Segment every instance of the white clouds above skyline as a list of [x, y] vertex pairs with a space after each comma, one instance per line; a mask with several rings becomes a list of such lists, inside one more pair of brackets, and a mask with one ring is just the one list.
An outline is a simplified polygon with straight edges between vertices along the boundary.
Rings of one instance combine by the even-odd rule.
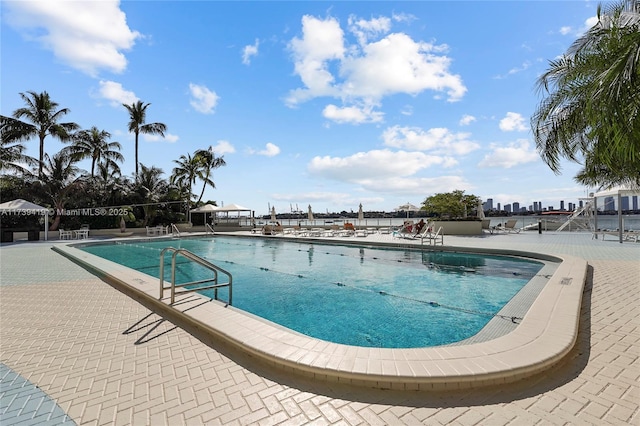
[[502, 146], [498, 144], [491, 144], [490, 147], [491, 152], [485, 156], [478, 165], [480, 168], [495, 167], [509, 169], [519, 165], [533, 162], [540, 161], [540, 157], [534, 148], [532, 148], [530, 142], [525, 139], [518, 139], [517, 141], [510, 143], [506, 146]]
[[392, 147], [397, 148], [421, 151], [430, 151], [437, 154], [456, 155], [464, 155], [478, 149], [481, 145], [469, 139], [471, 134], [461, 132], [455, 133], [445, 128], [433, 128], [426, 131], [416, 127], [409, 127], [393, 126], [385, 130], [382, 135], [385, 145]]
[[119, 0], [107, 0], [103, 1], [78, 2], [64, 1], [27, 1], [5, 2], [9, 12], [8, 22], [14, 27], [20, 30], [26, 39], [36, 41], [47, 50], [51, 50], [58, 59], [73, 68], [95, 77], [103, 70], [115, 73], [121, 73], [127, 68], [127, 60], [123, 52], [131, 49], [141, 34], [130, 29], [127, 25], [125, 14], [119, 9]]
[[343, 123], [377, 122], [381, 117], [362, 114], [363, 111], [371, 111], [373, 106], [378, 105], [384, 97], [401, 93], [415, 95], [427, 90], [446, 93], [448, 102], [459, 101], [467, 91], [460, 76], [450, 73], [451, 58], [444, 56], [449, 47], [415, 40], [403, 33], [391, 33], [391, 19], [383, 16], [366, 20], [351, 15], [348, 20], [348, 30], [355, 35], [357, 42], [350, 44], [338, 20], [332, 17], [321, 19], [306, 14], [302, 19], [302, 38], [294, 37], [288, 44], [293, 56], [295, 74], [300, 77], [304, 87], [291, 90], [286, 100], [287, 106], [296, 106], [313, 98], [324, 97], [340, 98], [343, 102], [342, 106], [328, 105], [324, 111], [324, 117]]

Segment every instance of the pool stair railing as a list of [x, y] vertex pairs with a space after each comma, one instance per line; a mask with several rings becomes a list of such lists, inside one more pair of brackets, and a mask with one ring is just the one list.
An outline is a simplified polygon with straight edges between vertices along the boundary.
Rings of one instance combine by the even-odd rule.
[[205, 228], [206, 234], [215, 234], [214, 228], [209, 224], [207, 223], [205, 223]]
[[[160, 254], [160, 269], [159, 273], [160, 289], [159, 300], [163, 299], [165, 290], [169, 289], [171, 293], [171, 304], [175, 304], [175, 295], [212, 289], [214, 290], [214, 298], [218, 301], [218, 289], [228, 286], [228, 298], [227, 305], [232, 305], [232, 275], [227, 271], [213, 264], [191, 252], [185, 249], [180, 249], [172, 247], [165, 247]], [[211, 278], [188, 282], [186, 283], [176, 284], [176, 259], [179, 255], [210, 270], [213, 273]], [[164, 287], [164, 256], [166, 252], [172, 252], [171, 265], [171, 287]], [[220, 275], [223, 274], [229, 279], [225, 282], [220, 283]], [[211, 285], [201, 286], [207, 283]], [[181, 290], [176, 291], [177, 287]], [[191, 288], [186, 287], [191, 286]]]
[[177, 226], [173, 223], [171, 223], [171, 233], [173, 237], [180, 237], [180, 232]]

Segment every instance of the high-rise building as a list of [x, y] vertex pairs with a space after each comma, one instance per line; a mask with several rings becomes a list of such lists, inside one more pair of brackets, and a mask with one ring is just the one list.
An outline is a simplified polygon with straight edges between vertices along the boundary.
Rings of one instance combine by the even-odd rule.
[[507, 213], [511, 213], [511, 204], [505, 204], [504, 209]]
[[603, 209], [605, 211], [611, 211], [615, 210], [615, 208], [614, 197], [605, 197], [605, 199]]
[[520, 210], [520, 204], [519, 202], [515, 202], [513, 203], [512, 204], [513, 212], [519, 212]]
[[565, 210], [564, 204], [564, 200], [561, 200], [560, 203], [560, 210], [563, 211]]
[[488, 198], [483, 205], [485, 211], [488, 211], [493, 210], [493, 200], [492, 198]]
[[497, 211], [501, 211], [501, 203], [497, 203]]
[[621, 210], [625, 211], [626, 210], [630, 210], [629, 205], [629, 198], [628, 196], [624, 196], [622, 197], [621, 198]]

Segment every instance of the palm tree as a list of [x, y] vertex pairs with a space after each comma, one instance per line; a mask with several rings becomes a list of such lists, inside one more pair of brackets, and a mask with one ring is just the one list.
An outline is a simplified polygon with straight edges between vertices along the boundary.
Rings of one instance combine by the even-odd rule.
[[19, 94], [27, 106], [18, 109], [13, 112], [12, 117], [0, 116], [0, 126], [2, 130], [2, 137], [3, 143], [7, 143], [26, 140], [37, 136], [39, 140], [39, 159], [38, 176], [42, 178], [44, 162], [44, 140], [48, 134], [62, 141], [66, 141], [70, 139], [71, 132], [79, 128], [77, 124], [72, 122], [60, 123], [61, 118], [71, 111], [66, 108], [58, 109], [58, 104], [51, 100], [48, 92], [37, 93], [33, 91]]
[[197, 156], [192, 157], [190, 154], [182, 155], [178, 160], [173, 160], [178, 166], [174, 168], [170, 179], [170, 183], [186, 189], [187, 197], [187, 212], [190, 212], [191, 200], [193, 196], [192, 192], [192, 188], [195, 183], [202, 166], [201, 159]]
[[[49, 197], [56, 211], [64, 210], [65, 206], [77, 192], [84, 187], [84, 181], [79, 176], [81, 170], [75, 165], [76, 161], [73, 158], [67, 151], [63, 149], [51, 157], [46, 153], [44, 157], [43, 171], [42, 176], [39, 180], [39, 183]], [[49, 230], [56, 230], [60, 223], [61, 215], [57, 214]]]
[[153, 166], [147, 167], [140, 163], [141, 171], [140, 175], [136, 178], [135, 189], [137, 193], [141, 196], [144, 202], [143, 209], [145, 216], [142, 226], [147, 226], [156, 215], [158, 207], [156, 203], [160, 201], [161, 197], [167, 193], [168, 188], [165, 180], [160, 177], [164, 173], [162, 169]]
[[128, 110], [130, 118], [128, 125], [128, 129], [130, 133], [134, 133], [135, 137], [135, 175], [137, 179], [139, 169], [138, 168], [139, 161], [138, 158], [138, 148], [139, 134], [158, 134], [163, 137], [167, 127], [164, 123], [146, 123], [146, 109], [150, 104], [148, 103], [144, 104], [141, 100], [131, 104], [132, 105], [122, 104]]
[[26, 148], [22, 143], [16, 141], [10, 142], [2, 138], [0, 141], [0, 172], [6, 170], [19, 173], [26, 174], [30, 173], [28, 169], [23, 164], [27, 166], [33, 166], [37, 164], [37, 160], [25, 154]]
[[599, 22], [575, 42], [562, 58], [550, 62], [550, 67], [538, 80], [539, 89], [548, 93], [532, 117], [532, 126], [538, 149], [543, 159], [555, 173], [560, 173], [560, 157], [583, 163], [584, 167], [576, 176], [577, 181], [586, 185], [605, 186], [625, 183], [640, 186], [640, 2], [629, 0], [609, 7], [605, 12], [599, 5], [598, 14]]
[[107, 167], [118, 167], [116, 162], [122, 162], [124, 158], [120, 152], [121, 146], [119, 142], [106, 142], [111, 136], [110, 132], [100, 130], [94, 126], [90, 129], [77, 132], [73, 137], [73, 143], [68, 149], [73, 158], [79, 161], [87, 158], [91, 158], [91, 177], [95, 177], [95, 167], [102, 159], [106, 163]]
[[215, 188], [215, 184], [210, 177], [212, 170], [227, 165], [223, 157], [215, 157], [212, 146], [207, 150], [197, 150], [194, 155], [200, 159], [201, 168], [198, 172], [198, 178], [202, 180], [204, 184], [200, 195], [196, 205], [200, 203], [203, 197], [207, 185], [209, 185], [213, 188]]

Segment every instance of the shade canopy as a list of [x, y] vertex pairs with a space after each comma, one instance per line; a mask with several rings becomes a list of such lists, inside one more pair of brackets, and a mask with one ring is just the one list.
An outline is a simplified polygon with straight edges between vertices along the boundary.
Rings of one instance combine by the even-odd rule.
[[247, 211], [251, 211], [251, 209], [242, 206], [237, 204], [232, 203], [222, 207], [218, 208], [215, 212], [236, 212]]
[[204, 205], [191, 210], [190, 209], [191, 213], [210, 213], [215, 212], [220, 210], [220, 208], [219, 207], [212, 204], [206, 204]]
[[45, 240], [48, 240], [48, 219], [49, 209], [23, 199], [17, 199], [0, 204], [0, 211], [5, 212], [14, 212], [24, 214], [44, 214], [45, 218], [45, 222], [44, 231]]
[[[623, 243], [624, 226], [622, 212], [622, 197], [627, 196], [640, 195], [640, 188], [634, 188], [627, 186], [619, 186], [601, 190], [593, 195], [594, 207], [597, 213], [597, 199], [603, 197], [616, 197], [616, 201], [618, 217], [618, 226], [619, 242]], [[597, 220], [598, 216], [596, 212], [594, 216], [596, 230], [598, 229]]]

